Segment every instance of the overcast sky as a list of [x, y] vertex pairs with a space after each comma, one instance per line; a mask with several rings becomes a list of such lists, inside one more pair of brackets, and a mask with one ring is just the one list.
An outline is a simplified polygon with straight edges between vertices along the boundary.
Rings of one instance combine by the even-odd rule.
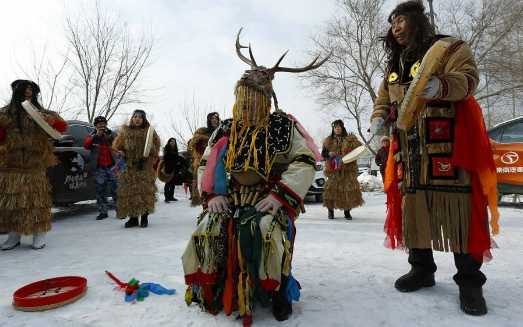
[[[245, 44], [251, 43], [258, 63], [268, 66], [273, 64], [286, 49], [290, 50], [282, 65], [306, 65], [311, 58], [308, 53], [312, 48], [311, 36], [319, 32], [325, 21], [334, 15], [337, 7], [335, 0], [160, 0], [100, 0], [102, 7], [124, 20], [130, 28], [151, 30], [155, 39], [152, 61], [142, 79], [142, 84], [153, 90], [144, 100], [148, 103], [143, 106], [152, 115], [152, 122], [160, 132], [163, 138], [170, 137], [168, 123], [171, 116], [178, 117], [183, 103], [192, 101], [194, 95], [203, 106], [213, 105], [217, 111], [222, 112], [225, 107], [229, 113], [233, 103], [233, 86], [247, 67], [235, 54], [234, 40], [238, 29], [243, 26], [242, 39]], [[0, 56], [0, 98], [4, 99], [10, 95], [9, 83], [15, 79], [28, 77], [21, 75], [17, 63], [30, 63], [32, 49], [41, 49], [45, 43], [50, 56], [56, 56], [65, 50], [64, 22], [66, 15], [78, 12], [85, 2], [57, 0], [0, 1], [2, 41]], [[330, 131], [329, 123], [333, 118], [321, 112], [312, 91], [306, 88], [296, 74], [278, 73], [273, 84], [281, 107], [296, 116], [316, 138]]]

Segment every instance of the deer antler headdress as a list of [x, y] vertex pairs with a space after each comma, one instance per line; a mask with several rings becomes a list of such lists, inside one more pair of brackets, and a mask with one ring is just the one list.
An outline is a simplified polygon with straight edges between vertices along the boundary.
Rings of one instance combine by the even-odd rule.
[[[258, 65], [255, 59], [250, 45], [248, 46], [241, 45], [239, 40], [240, 34], [243, 28], [240, 28], [237, 35], [236, 42], [236, 51], [239, 58], [251, 67], [246, 71], [237, 83], [237, 87], [242, 85], [244, 86], [251, 87], [261, 92], [270, 99], [273, 98], [275, 109], [279, 111], [277, 98], [272, 86], [272, 81], [276, 72], [281, 72], [300, 73], [315, 69], [319, 67], [329, 59], [330, 54], [319, 62], [319, 55], [308, 65], [300, 68], [288, 68], [279, 66], [282, 61], [288, 52], [288, 50], [284, 52], [274, 66], [270, 68]], [[248, 58], [242, 54], [242, 49], [244, 49], [247, 48], [249, 52], [249, 58]]]

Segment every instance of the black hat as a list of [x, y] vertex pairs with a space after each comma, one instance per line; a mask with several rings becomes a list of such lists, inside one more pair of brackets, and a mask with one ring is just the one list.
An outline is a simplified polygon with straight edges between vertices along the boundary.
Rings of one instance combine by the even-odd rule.
[[97, 125], [99, 123], [103, 123], [101, 122], [107, 123], [107, 119], [103, 116], [99, 116], [95, 118], [94, 121], [94, 125]]
[[21, 87], [25, 88], [24, 89], [28, 86], [31, 86], [32, 89], [35, 94], [39, 94], [40, 93], [40, 89], [38, 85], [34, 82], [29, 80], [24, 80], [20, 79], [12, 82], [11, 85], [12, 91], [14, 92]]

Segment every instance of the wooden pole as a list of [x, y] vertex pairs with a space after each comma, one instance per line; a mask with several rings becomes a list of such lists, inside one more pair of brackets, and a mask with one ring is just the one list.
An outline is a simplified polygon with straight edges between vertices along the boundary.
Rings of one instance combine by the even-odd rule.
[[436, 29], [434, 13], [433, 4], [433, 0], [427, 0], [429, 4], [430, 16], [432, 26]]

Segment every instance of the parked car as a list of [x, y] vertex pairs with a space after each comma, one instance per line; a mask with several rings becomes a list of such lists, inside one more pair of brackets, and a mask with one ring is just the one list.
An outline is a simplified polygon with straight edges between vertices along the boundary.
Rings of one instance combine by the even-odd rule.
[[489, 136], [491, 140], [491, 144], [497, 171], [498, 185], [498, 192], [500, 197], [506, 194], [523, 194], [523, 116], [504, 122], [495, 126], [488, 131]]
[[83, 148], [84, 138], [95, 130], [92, 124], [76, 120], [68, 120], [68, 128], [61, 139], [55, 142], [55, 148], [54, 152], [59, 162], [56, 166], [48, 168], [48, 175], [52, 188], [52, 195], [53, 205], [58, 206], [63, 206], [72, 204], [77, 202], [96, 199], [95, 182], [92, 174], [96, 163], [90, 160], [90, 151]]
[[310, 187], [306, 195], [307, 196], [312, 196], [314, 197], [316, 202], [322, 202], [323, 200], [323, 195], [326, 178], [324, 174], [324, 161], [320, 161], [316, 163], [315, 172], [315, 176], [311, 186]]

